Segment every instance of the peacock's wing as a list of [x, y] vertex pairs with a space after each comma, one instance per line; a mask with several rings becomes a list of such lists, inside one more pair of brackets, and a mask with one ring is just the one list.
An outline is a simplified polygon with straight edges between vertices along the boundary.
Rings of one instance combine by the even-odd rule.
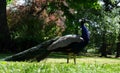
[[47, 49], [49, 50], [53, 50], [59, 48], [65, 47], [72, 43], [76, 42], [80, 42], [83, 41], [83, 38], [77, 35], [65, 35], [67, 36], [63, 36], [61, 37], [57, 40], [52, 43]]

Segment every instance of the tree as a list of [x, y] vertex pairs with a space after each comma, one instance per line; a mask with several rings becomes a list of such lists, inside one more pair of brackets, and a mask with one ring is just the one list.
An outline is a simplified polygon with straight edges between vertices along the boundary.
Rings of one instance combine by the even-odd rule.
[[[36, 7], [35, 8], [37, 12], [33, 13], [35, 12], [31, 13], [36, 17], [36, 16], [39, 17], [38, 15], [41, 15], [41, 17], [43, 17], [43, 20], [49, 19], [47, 21], [47, 22], [50, 21], [54, 21], [52, 22], [58, 23], [59, 27], [60, 26], [62, 22], [63, 24], [65, 20], [61, 18], [63, 17], [61, 16], [66, 17], [66, 24], [69, 24], [67, 25], [69, 29], [70, 28], [71, 31], [72, 29], [69, 26], [73, 26], [75, 26], [74, 25], [70, 25], [74, 22], [78, 24], [75, 24], [75, 25], [76, 26], [72, 28], [74, 29], [76, 30], [75, 31], [73, 30], [73, 32], [69, 32], [71, 33], [75, 33], [73, 34], [78, 33], [78, 29], [77, 31], [75, 28], [77, 28], [79, 25], [78, 20], [81, 18], [87, 17], [82, 13], [80, 11], [80, 9], [82, 9], [81, 11], [85, 9], [85, 8], [89, 10], [89, 8], [94, 9], [92, 10], [97, 10], [94, 8], [98, 7], [97, 4], [97, 0], [92, 1], [88, 0], [75, 0], [77, 1], [71, 0], [72, 1], [68, 0], [50, 0], [50, 2], [47, 0], [43, 0], [48, 2], [44, 4], [47, 4], [43, 11], [45, 10], [46, 12], [45, 11], [43, 16], [42, 15], [42, 14], [41, 10], [40, 10], [42, 6], [37, 2], [37, 4], [35, 2], [35, 5], [37, 5], [38, 3], [38, 6], [34, 6]], [[34, 47], [27, 50], [18, 54], [12, 56], [7, 58], [7, 59], [14, 60], [12, 59], [20, 58], [20, 60], [27, 60], [25, 59], [29, 58], [27, 59], [34, 58], [37, 56], [37, 59], [42, 56], [42, 53], [39, 53], [40, 50], [41, 52], [40, 47], [35, 46], [35, 49]], [[54, 35], [56, 35], [53, 32], [49, 33], [46, 37], [50, 38], [48, 37], [51, 33], [52, 37]], [[43, 45], [39, 44], [43, 47], [41, 48], [46, 48], [48, 44], [44, 43], [46, 44]], [[33, 55], [33, 54], [30, 53], [37, 53]], [[42, 1], [40, 0], [35, 0], [38, 1]], [[70, 34], [68, 33], [66, 33], [64, 34]], [[75, 15], [76, 10], [77, 12]], [[19, 10], [22, 11], [22, 9]], [[86, 13], [88, 12], [86, 11], [85, 11]], [[46, 34], [45, 31], [44, 34]], [[49, 24], [49, 26], [48, 29], [50, 26]], [[26, 45], [25, 42], [24, 44]], [[37, 51], [38, 53], [35, 52]], [[33, 11], [35, 11], [34, 9]], [[48, 30], [47, 32], [49, 32]], [[42, 34], [41, 32], [40, 34]], [[43, 38], [42, 36], [41, 38]], [[36, 8], [37, 7], [39, 8]]]
[[[118, 15], [119, 16], [118, 12], [120, 11], [117, 10], [118, 6], [117, 4], [120, 2], [117, 0], [113, 1], [109, 0], [103, 0], [104, 4], [103, 6], [103, 10], [101, 10], [101, 15], [102, 13], [103, 21], [102, 19], [103, 24], [102, 27], [103, 25], [102, 29], [103, 29], [102, 35], [103, 33], [102, 38], [102, 42], [100, 50], [101, 54], [101, 56], [107, 57], [108, 51], [109, 53], [108, 46], [111, 48], [113, 49], [111, 50], [114, 50], [112, 46], [112, 44], [116, 42], [116, 37], [114, 36], [118, 36], [116, 34], [117, 26], [116, 26], [118, 22], [118, 17], [119, 19]], [[109, 38], [111, 37], [115, 40], [114, 41]], [[109, 36], [110, 34], [111, 36]]]
[[1, 0], [0, 3], [0, 51], [6, 50], [7, 49], [8, 51], [10, 44], [10, 36], [9, 29], [7, 24], [6, 11], [6, 0]]
[[117, 54], [116, 52], [116, 58], [119, 57], [120, 57], [120, 35], [119, 33], [118, 40], [118, 41], [116, 45], [117, 45], [116, 50]]

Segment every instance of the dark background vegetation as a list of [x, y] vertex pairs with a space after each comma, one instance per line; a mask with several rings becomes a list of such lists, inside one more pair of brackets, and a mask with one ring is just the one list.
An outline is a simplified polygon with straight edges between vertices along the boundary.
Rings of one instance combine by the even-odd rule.
[[90, 21], [87, 26], [90, 32], [90, 42], [88, 46], [86, 48], [86, 52], [92, 53], [95, 54], [101, 54], [101, 56], [107, 57], [107, 55], [116, 55], [116, 57], [120, 57], [120, 5], [119, 7], [120, 1], [118, 0], [91, 0], [42, 0], [25, 0], [25, 3], [21, 5], [21, 4], [17, 2], [20, 0], [1, 0], [0, 3], [0, 51], [3, 52], [10, 52], [14, 53], [22, 51], [34, 46], [49, 39], [64, 35], [71, 34], [81, 34], [81, 31], [79, 27], [79, 23], [78, 20], [82, 18], [87, 18], [85, 19], [91, 20]]

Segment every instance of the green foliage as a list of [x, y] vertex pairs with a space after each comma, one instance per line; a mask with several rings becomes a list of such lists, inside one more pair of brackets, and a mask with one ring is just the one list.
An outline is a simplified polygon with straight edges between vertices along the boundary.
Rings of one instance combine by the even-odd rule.
[[54, 37], [57, 36], [56, 32], [57, 28], [56, 26], [51, 24], [52, 25], [45, 26], [44, 21], [42, 20], [37, 19], [34, 17], [29, 16], [26, 18], [22, 18], [22, 20], [16, 25], [18, 26], [15, 26], [12, 28], [11, 29], [12, 34], [11, 35], [12, 38], [15, 42], [16, 47], [14, 48], [19, 48], [15, 50], [19, 51], [24, 50], [34, 46], [38, 44], [43, 42], [44, 41]]
[[[119, 31], [118, 31], [120, 26], [118, 24], [119, 20], [119, 16], [116, 12], [118, 11], [114, 10], [113, 8], [112, 12], [108, 12], [101, 10], [101, 14], [98, 16], [94, 18], [96, 18], [95, 21], [96, 22], [98, 23], [94, 25], [94, 29], [92, 26], [92, 32], [91, 30], [92, 35], [90, 36], [97, 36], [94, 38], [90, 40], [93, 40], [95, 42], [98, 42], [94, 44], [96, 44], [96, 46], [100, 46], [102, 42], [105, 42], [106, 42], [107, 46], [107, 51], [111, 51], [112, 48], [112, 52], [110, 53], [114, 53], [116, 46], [117, 38]], [[113, 11], [117, 11], [115, 12]], [[103, 40], [104, 37], [104, 41]]]
[[7, 0], [7, 4], [11, 3], [13, 1], [11, 0]]
[[77, 1], [71, 0], [67, 0], [69, 3], [70, 7], [71, 7], [78, 10], [81, 8], [89, 8], [87, 9], [92, 8], [99, 8], [100, 7], [98, 3], [98, 0], [91, 0], [93, 1], [89, 0], [75, 0]]

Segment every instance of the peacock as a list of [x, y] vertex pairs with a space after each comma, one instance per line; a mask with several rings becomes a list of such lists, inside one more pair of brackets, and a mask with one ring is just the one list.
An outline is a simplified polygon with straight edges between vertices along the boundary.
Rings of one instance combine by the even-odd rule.
[[82, 36], [74, 34], [71, 34], [59, 37], [54, 38], [46, 41], [40, 44], [29, 49], [24, 51], [11, 56], [9, 56], [3, 59], [6, 61], [22, 61], [29, 60], [35, 58], [39, 61], [43, 60], [44, 59], [52, 52], [63, 52], [68, 54], [67, 61], [67, 63], [69, 63], [69, 59], [71, 56], [72, 55], [74, 59], [74, 63], [76, 64], [76, 55], [84, 49], [89, 42], [90, 36], [88, 30], [84, 24], [86, 24], [84, 23], [88, 21], [85, 19], [81, 19], [80, 24], [80, 26], [82, 30]]

